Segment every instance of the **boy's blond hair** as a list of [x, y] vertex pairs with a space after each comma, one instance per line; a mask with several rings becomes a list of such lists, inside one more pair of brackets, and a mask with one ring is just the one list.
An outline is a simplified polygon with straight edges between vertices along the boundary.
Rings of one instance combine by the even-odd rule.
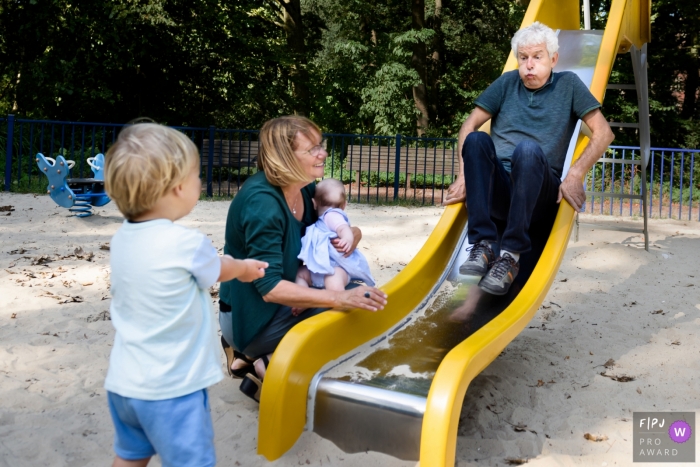
[[321, 135], [321, 131], [317, 125], [307, 118], [293, 115], [277, 118], [267, 121], [260, 130], [259, 139], [259, 150], [257, 162], [257, 168], [264, 172], [269, 183], [276, 186], [283, 187], [298, 183], [309, 183], [308, 175], [304, 171], [294, 152], [295, 148], [295, 138], [297, 133], [301, 133], [311, 139], [314, 131]]
[[187, 136], [176, 130], [154, 123], [141, 123], [127, 126], [122, 129], [115, 144], [107, 151], [105, 159], [105, 188], [109, 196], [113, 199], [124, 216], [128, 219], [133, 219], [150, 210], [161, 197], [168, 191], [183, 181], [194, 166], [199, 164], [199, 154], [196, 146]]
[[329, 178], [323, 180], [317, 184], [314, 198], [316, 205], [318, 211], [324, 211], [330, 208], [342, 208], [346, 200], [345, 188], [342, 182], [336, 179]]

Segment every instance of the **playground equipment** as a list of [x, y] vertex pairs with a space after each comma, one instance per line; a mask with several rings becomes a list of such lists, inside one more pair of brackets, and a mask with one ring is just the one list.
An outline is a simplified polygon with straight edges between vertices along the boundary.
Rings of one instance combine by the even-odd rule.
[[[420, 466], [454, 466], [458, 424], [465, 394], [472, 379], [488, 366], [531, 320], [551, 286], [564, 255], [574, 221], [574, 209], [562, 202], [552, 229], [533, 242], [533, 254], [521, 256], [521, 271], [509, 294], [499, 298], [478, 295], [478, 289], [452, 272], [460, 262], [460, 252], [464, 250], [467, 213], [463, 206], [449, 206], [423, 248], [401, 273], [382, 287], [390, 298], [383, 312], [326, 312], [300, 323], [287, 334], [278, 347], [267, 370], [260, 406], [258, 452], [273, 461], [290, 449], [305, 428], [317, 432], [348, 452], [372, 449], [405, 459], [420, 460]], [[605, 31], [580, 31], [581, 8], [578, 0], [531, 0], [522, 24], [523, 28], [538, 20], [560, 31], [561, 56], [557, 71], [568, 69], [586, 77], [593, 96], [602, 101], [617, 53], [644, 51], [650, 39], [650, 0], [612, 0]], [[440, 318], [461, 303], [470, 303], [483, 322], [472, 322], [472, 329], [459, 328]], [[580, 155], [589, 140], [576, 130], [569, 148], [574, 162]], [[354, 365], [367, 369], [371, 376], [354, 382], [342, 365]], [[646, 82], [646, 66], [640, 66], [639, 87]], [[503, 70], [516, 69], [515, 58], [510, 56]], [[454, 297], [445, 292], [452, 287], [458, 288]], [[444, 304], [430, 305], [435, 297]], [[410, 369], [401, 375], [397, 368]]]
[[88, 158], [87, 162], [95, 175], [91, 178], [68, 178], [75, 162], [71, 160], [66, 160], [61, 154], [55, 159], [37, 153], [36, 161], [39, 168], [47, 177], [49, 181], [47, 192], [58, 205], [66, 208], [77, 217], [87, 217], [93, 214], [92, 207], [98, 207], [109, 203], [110, 199], [104, 190], [104, 154], [98, 154], [94, 157]]

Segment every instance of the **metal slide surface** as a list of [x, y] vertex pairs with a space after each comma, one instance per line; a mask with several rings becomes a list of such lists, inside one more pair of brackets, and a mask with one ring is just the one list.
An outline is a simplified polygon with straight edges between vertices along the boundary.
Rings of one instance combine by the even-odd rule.
[[[573, 208], [563, 202], [550, 232], [542, 232], [530, 258], [522, 258], [522, 269], [512, 293], [503, 297], [485, 296], [469, 279], [455, 274], [465, 248], [466, 210], [461, 206], [449, 206], [421, 251], [401, 273], [381, 288], [389, 295], [389, 303], [383, 312], [327, 312], [299, 324], [286, 335], [272, 358], [263, 387], [260, 411], [258, 452], [271, 460], [277, 459], [295, 443], [305, 426], [328, 438], [348, 452], [371, 449], [406, 459], [420, 459], [421, 465], [454, 465], [458, 418], [467, 386], [530, 321], [547, 293], [563, 257], [573, 222]], [[644, 29], [649, 6], [639, 0], [613, 0], [605, 32], [579, 31], [579, 2], [556, 0], [532, 0], [521, 26], [539, 20], [559, 30], [561, 58], [556, 70], [569, 69], [578, 73], [601, 102], [616, 53], [630, 43], [648, 42], [648, 29]], [[571, 147], [574, 161], [588, 142], [583, 135], [575, 137]], [[458, 307], [465, 302], [470, 319], [449, 320]], [[511, 56], [504, 70], [515, 69], [515, 60]], [[630, 21], [630, 16], [641, 17], [641, 22]]]

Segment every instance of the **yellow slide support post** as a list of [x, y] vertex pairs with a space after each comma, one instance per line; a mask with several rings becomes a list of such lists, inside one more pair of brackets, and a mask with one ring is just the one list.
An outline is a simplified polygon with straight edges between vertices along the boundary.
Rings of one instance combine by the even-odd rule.
[[[568, 203], [562, 202], [548, 241], [535, 269], [523, 289], [508, 307], [499, 315], [448, 353], [436, 372], [428, 397], [421, 433], [420, 462], [421, 467], [454, 466], [458, 423], [464, 397], [468, 386], [472, 379], [494, 360], [512, 339], [517, 336], [532, 318], [549, 290], [565, 253], [574, 217], [574, 211]], [[596, 65], [591, 86], [591, 93], [602, 103], [609, 76], [617, 53], [629, 50], [629, 44], [640, 46], [650, 40], [650, 0], [613, 0]], [[539, 20], [554, 29], [579, 29], [579, 0], [532, 0], [521, 27], [525, 27]], [[574, 161], [578, 158], [588, 142], [587, 137], [579, 136], [574, 155]], [[517, 67], [515, 58], [511, 55], [503, 71], [513, 70]]]

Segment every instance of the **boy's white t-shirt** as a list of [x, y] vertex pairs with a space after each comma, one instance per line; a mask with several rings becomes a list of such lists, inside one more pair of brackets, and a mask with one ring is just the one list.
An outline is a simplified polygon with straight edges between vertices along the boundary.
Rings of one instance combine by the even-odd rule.
[[146, 400], [162, 400], [186, 395], [214, 384], [223, 379], [219, 354], [212, 302], [208, 289], [216, 283], [220, 274], [221, 264], [216, 250], [209, 239], [200, 232], [176, 225], [166, 218], [138, 223], [125, 222], [113, 237], [110, 246], [111, 284], [112, 299], [110, 313], [116, 333], [105, 384], [106, 389], [121, 396]]

